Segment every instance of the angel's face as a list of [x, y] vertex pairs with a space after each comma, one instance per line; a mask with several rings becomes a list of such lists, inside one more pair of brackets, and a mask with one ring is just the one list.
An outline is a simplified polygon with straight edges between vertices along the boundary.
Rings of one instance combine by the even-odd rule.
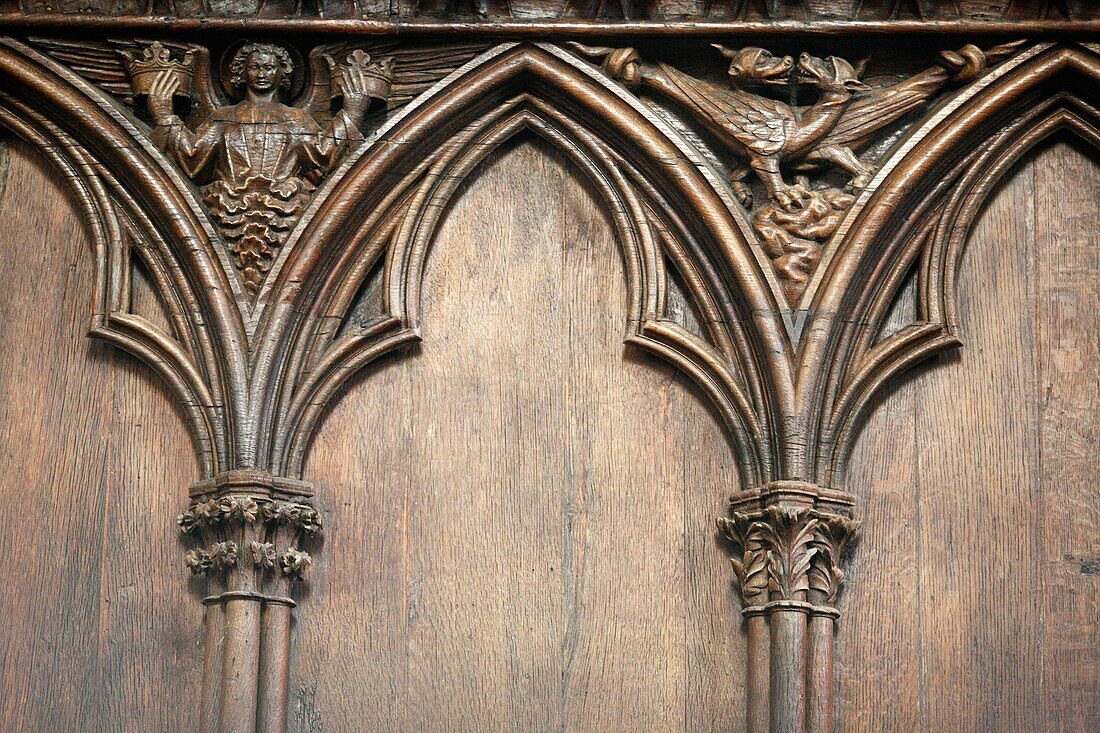
[[264, 51], [256, 51], [249, 56], [246, 67], [246, 74], [249, 88], [257, 92], [265, 92], [276, 88], [280, 85], [282, 72], [278, 59], [275, 54]]

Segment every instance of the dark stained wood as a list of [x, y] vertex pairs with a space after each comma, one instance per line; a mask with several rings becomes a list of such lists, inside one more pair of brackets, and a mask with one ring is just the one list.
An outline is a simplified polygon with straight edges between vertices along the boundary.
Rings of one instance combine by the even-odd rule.
[[2, 0], [0, 10], [37, 15], [116, 15], [156, 19], [179, 17], [225, 18], [261, 16], [299, 23], [312, 18], [365, 18], [429, 20], [464, 18], [473, 23], [514, 19], [552, 19], [567, 18], [601, 20], [644, 19], [651, 21], [687, 18], [730, 22], [792, 20], [801, 22], [827, 20], [840, 21], [862, 19], [871, 21], [969, 19], [1026, 21], [1039, 19], [1060, 20], [1091, 17], [1092, 8], [1087, 0], [864, 0], [732, 0], [728, 2], [708, 2], [704, 0], [627, 0], [605, 3], [588, 0], [399, 0], [317, 0], [313, 4], [295, 0], [235, 0], [220, 3], [184, 0], [88, 0], [75, 6], [62, 0]]
[[824, 20], [802, 21], [781, 20], [713, 21], [708, 20], [608, 21], [518, 19], [482, 21], [469, 19], [439, 20], [400, 19], [396, 20], [308, 18], [304, 19], [238, 17], [158, 17], [41, 13], [1, 13], [0, 28], [10, 33], [78, 33], [146, 35], [153, 34], [215, 34], [238, 37], [243, 35], [321, 37], [436, 37], [443, 36], [569, 40], [584, 37], [603, 39], [660, 37], [726, 40], [733, 37], [749, 42], [761, 38], [801, 38], [844, 39], [855, 35], [878, 39], [895, 37], [946, 38], [993, 36], [1004, 38], [1092, 38], [1100, 29], [1100, 22], [1095, 15], [1067, 20], [1007, 20], [980, 18], [957, 20]]

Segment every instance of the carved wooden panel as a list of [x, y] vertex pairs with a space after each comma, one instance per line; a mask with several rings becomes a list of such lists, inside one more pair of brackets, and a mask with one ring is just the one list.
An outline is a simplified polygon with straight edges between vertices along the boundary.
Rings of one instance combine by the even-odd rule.
[[[621, 345], [627, 294], [621, 254], [595, 192], [579, 184], [565, 156], [529, 137], [499, 150], [476, 171], [454, 205], [431, 252], [425, 274], [424, 345], [344, 395], [320, 429], [306, 466], [313, 478], [334, 485], [341, 501], [330, 506], [324, 556], [347, 547], [339, 562], [321, 564], [310, 578], [311, 593], [341, 599], [314, 616], [300, 618], [299, 659], [290, 689], [327, 729], [454, 730], [478, 725], [492, 730], [621, 729], [643, 724], [653, 730], [734, 730], [743, 722], [743, 648], [728, 630], [738, 625], [739, 607], [732, 595], [708, 593], [707, 587], [728, 588], [727, 554], [714, 538], [711, 499], [736, 479], [733, 455], [704, 398], [673, 370]], [[348, 446], [362, 459], [349, 465]]]
[[[8, 164], [0, 175], [6, 182], [0, 208], [0, 272], [10, 286], [3, 289], [0, 378], [6, 398], [0, 410], [0, 499], [13, 509], [4, 513], [0, 537], [16, 564], [0, 595], [0, 610], [7, 621], [0, 655], [5, 693], [0, 709], [0, 729], [11, 731], [68, 730], [78, 722], [93, 730], [199, 730], [197, 699], [200, 678], [202, 609], [189, 582], [164, 583], [164, 569], [178, 570], [181, 548], [175, 532], [162, 531], [179, 511], [178, 488], [199, 470], [184, 424], [158, 379], [133, 356], [86, 336], [95, 273], [90, 241], [80, 212], [45, 156], [5, 132], [2, 138]], [[157, 303], [147, 281], [137, 276], [133, 288], [134, 310], [156, 320]]]
[[[955, 355], [929, 364], [911, 381], [897, 387], [870, 418], [852, 458], [848, 485], [861, 486], [864, 525], [882, 530], [866, 533], [852, 559], [846, 602], [856, 613], [847, 613], [837, 643], [844, 730], [902, 730], [927, 726], [964, 730], [1087, 730], [1097, 715], [1095, 657], [1096, 580], [1086, 557], [1095, 556], [1096, 454], [1087, 447], [1096, 412], [1095, 333], [1095, 288], [1082, 284], [1094, 274], [1096, 208], [1081, 202], [1096, 195], [1096, 154], [1072, 135], [1063, 135], [1033, 153], [1008, 174], [971, 233], [960, 276], [962, 349]], [[891, 320], [901, 323], [914, 307], [911, 288]]]
[[[40, 455], [64, 456], [27, 520], [43, 530], [6, 530], [42, 576], [90, 615], [66, 628], [73, 656], [45, 665], [80, 694], [58, 713], [39, 709], [52, 677], [17, 678], [16, 668], [45, 659], [36, 645], [9, 641], [7, 719], [28, 730], [132, 723], [114, 710], [145, 698], [141, 727], [213, 731], [630, 729], [822, 733], [839, 729], [1085, 730], [1096, 712], [1095, 602], [1095, 495], [1088, 446], [1095, 426], [1094, 247], [1100, 63], [1093, 10], [1082, 3], [741, 3], [725, 8], [625, 3], [612, 7], [224, 4], [13, 6], [0, 19], [0, 123], [14, 135], [1, 257], [19, 314], [6, 317], [16, 353], [37, 348], [56, 373], [13, 361], [4, 439], [16, 445], [4, 489], [12, 498]], [[64, 350], [78, 296], [93, 299], [89, 334], [133, 353], [160, 376], [190, 432], [196, 467], [178, 476], [184, 444], [161, 408], [139, 440], [121, 416], [152, 396], [125, 393], [82, 360], [118, 361], [111, 348]], [[150, 639], [112, 630], [132, 586], [118, 563], [126, 543], [137, 549]], [[63, 616], [58, 600], [41, 605], [7, 600], [17, 627], [35, 636]], [[24, 255], [26, 232], [49, 239], [48, 257], [68, 259], [87, 237], [88, 264], [79, 276]], [[94, 480], [85, 435], [106, 436], [123, 479]], [[975, 355], [954, 356], [901, 387], [904, 372], [972, 339]], [[1069, 133], [1080, 143], [1059, 143], [1005, 177], [1036, 145]], [[162, 471], [173, 488], [145, 486], [143, 461]], [[203, 608], [202, 632], [168, 631]], [[135, 699], [96, 691], [134, 679]], [[180, 561], [144, 569], [173, 546]], [[143, 514], [173, 495], [176, 511]], [[109, 511], [125, 490], [121, 527]], [[98, 427], [108, 398], [120, 413]], [[51, 508], [67, 501], [81, 524]], [[49, 558], [76, 557], [63, 572]]]

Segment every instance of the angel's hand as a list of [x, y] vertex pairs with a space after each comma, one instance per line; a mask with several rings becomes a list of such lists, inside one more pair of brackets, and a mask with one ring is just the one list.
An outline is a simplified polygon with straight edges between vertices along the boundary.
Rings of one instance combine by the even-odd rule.
[[158, 125], [167, 125], [171, 123], [173, 114], [173, 108], [172, 101], [174, 93], [178, 90], [180, 83], [179, 77], [166, 69], [157, 76], [150, 88], [147, 102], [150, 113]]
[[351, 119], [357, 125], [362, 119], [370, 105], [370, 98], [368, 92], [368, 80], [364, 70], [358, 66], [350, 65], [344, 68], [342, 77], [344, 98], [343, 105], [343, 110]]

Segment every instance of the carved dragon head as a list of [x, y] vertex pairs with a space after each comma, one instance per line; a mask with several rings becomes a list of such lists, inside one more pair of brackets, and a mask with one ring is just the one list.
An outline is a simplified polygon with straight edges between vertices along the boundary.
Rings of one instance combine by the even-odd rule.
[[798, 68], [804, 80], [815, 85], [823, 92], [841, 92], [849, 94], [870, 91], [870, 87], [858, 79], [864, 70], [865, 60], [854, 66], [840, 57], [830, 56], [823, 60], [804, 52], [799, 57]]
[[732, 84], [741, 81], [770, 84], [786, 84], [794, 64], [792, 57], [788, 56], [777, 57], [765, 49], [758, 47], [746, 47], [739, 50], [732, 49], [720, 44], [711, 44], [731, 61], [728, 73]]

